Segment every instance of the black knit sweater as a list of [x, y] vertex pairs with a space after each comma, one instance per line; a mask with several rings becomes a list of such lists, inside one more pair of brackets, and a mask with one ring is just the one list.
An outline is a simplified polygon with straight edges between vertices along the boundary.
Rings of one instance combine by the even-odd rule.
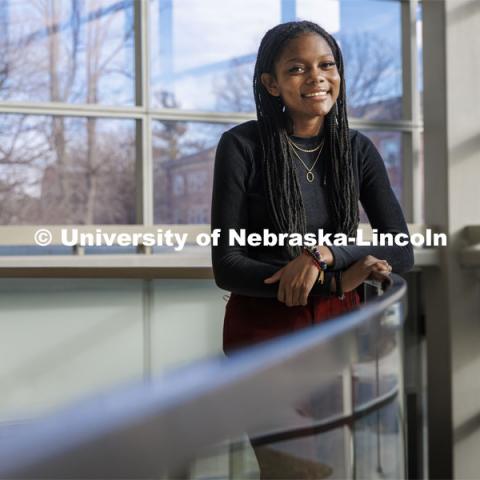
[[[262, 178], [262, 160], [261, 145], [256, 121], [249, 121], [233, 128], [223, 134], [217, 148], [215, 163], [211, 223], [212, 230], [221, 229], [221, 236], [217, 247], [212, 247], [212, 261], [215, 280], [220, 288], [239, 294], [260, 297], [276, 297], [279, 284], [267, 285], [262, 282], [291, 260], [285, 247], [276, 246], [272, 247], [230, 246], [228, 242], [228, 229], [246, 229], [247, 233], [262, 233], [264, 229], [277, 232], [268, 214]], [[371, 226], [381, 233], [409, 233], [401, 209], [392, 190], [382, 158], [371, 141], [358, 131], [350, 130], [354, 171], [360, 201], [369, 219]], [[329, 149], [324, 149], [314, 169], [315, 179], [311, 184], [306, 179], [306, 171], [299, 161], [294, 163], [301, 190], [307, 222], [307, 232], [317, 234], [318, 229], [334, 233], [324, 186], [324, 161]], [[335, 260], [331, 270], [344, 270], [364, 256], [371, 255], [387, 260], [396, 273], [406, 272], [413, 267], [413, 250], [410, 243], [406, 247], [392, 246], [330, 246]], [[310, 294], [316, 295], [330, 295], [328, 281], [322, 286], [317, 284]], [[308, 147], [319, 140], [293, 137], [295, 143]]]

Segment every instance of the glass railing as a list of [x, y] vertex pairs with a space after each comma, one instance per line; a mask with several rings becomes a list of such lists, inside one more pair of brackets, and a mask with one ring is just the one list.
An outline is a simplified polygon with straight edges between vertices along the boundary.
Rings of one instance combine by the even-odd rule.
[[401, 330], [405, 312], [405, 281], [393, 275], [393, 284], [383, 295], [373, 298], [355, 310], [317, 326], [232, 354], [228, 359], [218, 356], [156, 376], [148, 383], [138, 382], [101, 394], [28, 422], [0, 424], [0, 478], [181, 478], [204, 479], [271, 478], [403, 478], [405, 474], [405, 441], [404, 437]]

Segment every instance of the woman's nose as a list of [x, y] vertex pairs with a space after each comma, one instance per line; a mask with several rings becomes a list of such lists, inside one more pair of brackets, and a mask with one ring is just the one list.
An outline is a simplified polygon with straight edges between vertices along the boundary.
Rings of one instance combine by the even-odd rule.
[[312, 83], [322, 83], [326, 82], [325, 73], [326, 72], [323, 72], [321, 68], [316, 67], [311, 69], [310, 74], [308, 80]]

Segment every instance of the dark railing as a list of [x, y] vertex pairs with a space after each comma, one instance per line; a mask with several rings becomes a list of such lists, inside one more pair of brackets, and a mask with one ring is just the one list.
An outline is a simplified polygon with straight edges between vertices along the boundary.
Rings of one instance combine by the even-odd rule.
[[300, 476], [308, 470], [319, 477], [352, 478], [399, 478], [404, 476], [403, 399], [400, 332], [404, 317], [405, 281], [393, 274], [393, 284], [383, 295], [373, 298], [355, 310], [317, 326], [233, 354], [229, 358], [215, 357], [155, 378], [148, 383], [132, 384], [77, 403], [47, 416], [22, 424], [0, 425], [0, 478], [184, 478], [189, 476], [207, 478], [247, 478], [255, 475], [256, 464], [251, 447], [264, 470], [263, 475]]

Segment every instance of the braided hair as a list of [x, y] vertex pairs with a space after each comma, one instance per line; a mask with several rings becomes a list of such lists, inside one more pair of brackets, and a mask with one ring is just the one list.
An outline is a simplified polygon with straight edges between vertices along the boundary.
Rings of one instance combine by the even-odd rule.
[[[353, 170], [346, 105], [346, 92], [343, 59], [339, 46], [333, 37], [317, 24], [307, 21], [282, 23], [268, 31], [262, 39], [259, 49], [254, 72], [253, 85], [259, 131], [263, 152], [263, 176], [268, 208], [275, 226], [279, 232], [297, 233], [306, 234], [306, 216], [300, 189], [288, 144], [288, 132], [292, 133], [292, 125], [280, 98], [271, 96], [261, 81], [262, 72], [274, 75], [276, 61], [289, 41], [303, 34], [315, 33], [321, 36], [328, 44], [333, 54], [341, 80], [339, 96], [335, 105], [326, 116], [324, 124], [325, 132], [325, 142], [329, 149], [330, 157], [326, 165], [328, 204], [336, 232], [354, 236], [359, 223], [358, 200]], [[299, 247], [288, 247], [289, 254], [293, 257], [300, 253]]]

